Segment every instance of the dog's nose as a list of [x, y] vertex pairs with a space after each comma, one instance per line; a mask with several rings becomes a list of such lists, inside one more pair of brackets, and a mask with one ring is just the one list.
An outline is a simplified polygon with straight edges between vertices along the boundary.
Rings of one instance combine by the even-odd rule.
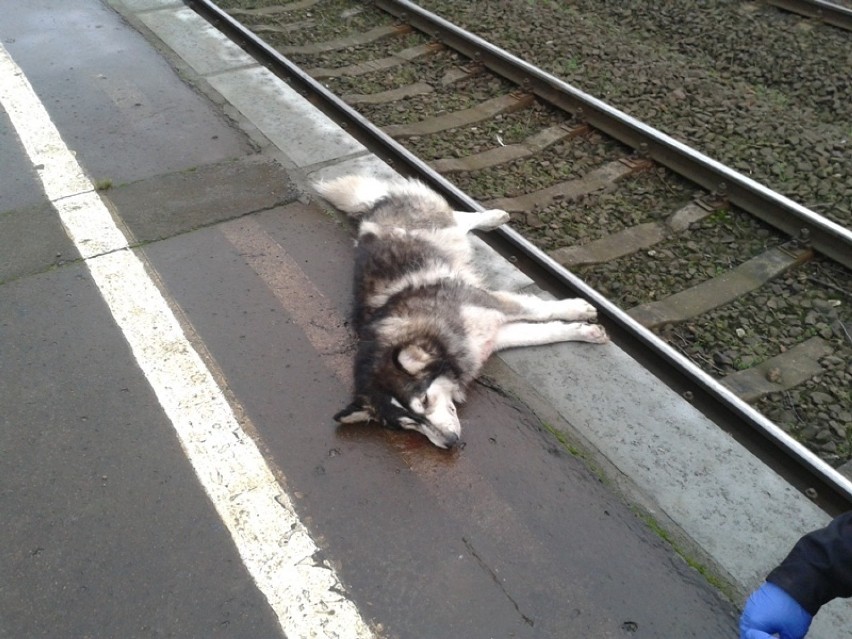
[[454, 447], [459, 441], [459, 435], [455, 434], [447, 434], [444, 438], [445, 447], [450, 448]]

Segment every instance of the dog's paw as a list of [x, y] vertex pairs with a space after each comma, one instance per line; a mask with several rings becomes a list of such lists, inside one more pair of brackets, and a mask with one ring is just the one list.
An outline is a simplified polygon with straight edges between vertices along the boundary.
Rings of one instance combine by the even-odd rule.
[[602, 344], [608, 342], [609, 338], [604, 328], [597, 324], [583, 324], [578, 327], [579, 340], [591, 343]]
[[510, 214], [504, 210], [498, 209], [491, 209], [481, 212], [480, 215], [482, 216], [481, 220], [476, 226], [481, 230], [493, 230], [510, 221]]
[[588, 321], [597, 319], [597, 312], [596, 308], [584, 300], [579, 298], [574, 299], [566, 299], [558, 301], [558, 311], [555, 317], [559, 319], [570, 321]]

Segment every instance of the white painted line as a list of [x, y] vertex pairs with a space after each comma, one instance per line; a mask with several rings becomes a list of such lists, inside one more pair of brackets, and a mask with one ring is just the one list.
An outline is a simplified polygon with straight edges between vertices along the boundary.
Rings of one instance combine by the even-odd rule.
[[0, 100], [41, 178], [46, 191], [68, 233], [84, 257], [93, 278], [167, 416], [171, 420], [190, 463], [232, 537], [246, 567], [276, 613], [282, 629], [290, 638], [337, 637], [370, 637], [374, 636], [350, 600], [330, 564], [313, 558], [318, 549], [251, 438], [246, 435], [214, 377], [190, 343], [166, 301], [146, 271], [145, 265], [128, 247], [127, 240], [60, 135], [20, 68], [0, 43]]

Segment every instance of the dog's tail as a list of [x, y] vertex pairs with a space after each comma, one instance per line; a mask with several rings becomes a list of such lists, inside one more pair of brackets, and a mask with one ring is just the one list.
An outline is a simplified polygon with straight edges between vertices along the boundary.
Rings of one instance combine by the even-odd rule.
[[370, 210], [376, 203], [390, 195], [390, 189], [391, 185], [388, 181], [369, 176], [351, 175], [327, 181], [320, 181], [313, 185], [318, 194], [338, 209], [354, 217], [358, 216]]

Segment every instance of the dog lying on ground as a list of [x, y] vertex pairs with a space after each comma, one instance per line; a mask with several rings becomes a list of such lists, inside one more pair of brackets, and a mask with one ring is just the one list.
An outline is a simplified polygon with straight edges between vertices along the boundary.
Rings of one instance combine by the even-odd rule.
[[534, 296], [486, 289], [472, 265], [473, 250], [466, 233], [474, 229], [491, 230], [509, 221], [506, 211], [455, 212], [443, 198], [418, 180], [387, 181], [365, 176], [353, 175], [315, 184], [316, 191], [327, 201], [359, 222], [354, 285], [354, 327], [360, 341], [354, 365], [355, 399], [334, 417], [341, 424], [376, 421], [387, 427], [417, 430], [438, 447], [449, 448], [459, 441], [461, 428], [455, 405], [463, 401], [466, 387], [472, 382], [491, 353], [501, 349], [566, 341], [607, 342], [607, 335], [600, 325], [585, 323], [596, 318], [596, 310], [583, 299], [544, 300]]

